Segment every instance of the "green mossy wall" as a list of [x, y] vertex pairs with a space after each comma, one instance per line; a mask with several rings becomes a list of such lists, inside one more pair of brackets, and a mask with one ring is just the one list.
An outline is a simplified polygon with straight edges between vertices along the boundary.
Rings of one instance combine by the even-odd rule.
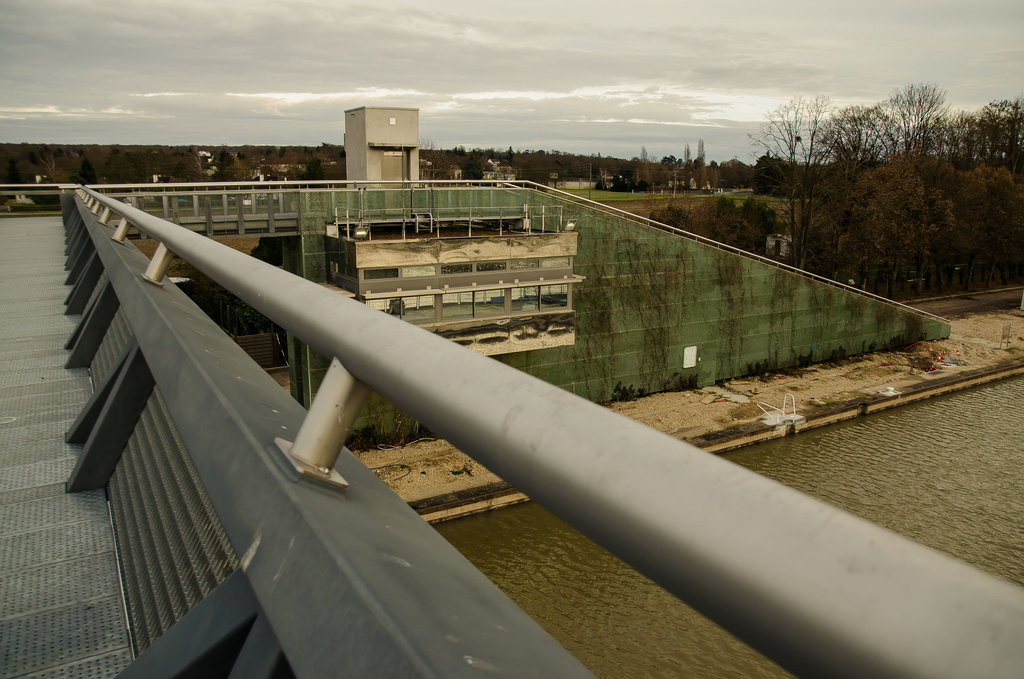
[[[574, 272], [587, 278], [573, 290], [577, 338], [576, 345], [500, 356], [496, 359], [595, 402], [706, 385], [726, 379], [877, 350], [904, 347], [916, 341], [948, 337], [949, 326], [937, 320], [722, 249], [536, 191], [455, 189], [427, 191], [365, 191], [364, 207], [440, 207], [562, 205], [565, 220], [574, 219], [580, 236]], [[378, 399], [366, 408], [356, 427], [380, 437], [390, 432], [419, 436], [418, 424]], [[333, 218], [333, 206], [359, 200], [354, 192], [336, 192], [302, 203], [311, 212], [326, 210], [310, 220], [310, 230], [321, 229], [326, 214]], [[303, 260], [320, 258], [318, 266], [310, 262], [304, 268], [322, 281], [324, 237], [308, 234], [303, 211]], [[698, 366], [684, 369], [684, 349], [697, 346]], [[318, 384], [325, 361], [313, 359], [309, 384]]]
[[[594, 212], [577, 217], [580, 248], [574, 271], [587, 277], [575, 290], [577, 341], [576, 346], [498, 357], [505, 362], [594, 401], [606, 401], [618, 395], [632, 395], [707, 385], [729, 378], [906, 345], [919, 340], [948, 336], [948, 325], [871, 298], [708, 245], [620, 218]], [[695, 368], [683, 368], [683, 351], [688, 346], [696, 346], [699, 362]]]

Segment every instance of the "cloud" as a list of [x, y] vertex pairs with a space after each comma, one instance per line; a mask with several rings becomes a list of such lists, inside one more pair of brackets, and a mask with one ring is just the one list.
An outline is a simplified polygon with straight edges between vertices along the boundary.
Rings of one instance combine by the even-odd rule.
[[152, 119], [158, 119], [164, 116], [150, 114], [117, 106], [110, 106], [102, 109], [76, 108], [64, 109], [54, 105], [45, 106], [13, 107], [0, 107], [0, 119], [17, 120], [25, 120], [31, 118], [67, 118], [96, 119], [122, 117], [144, 117]]
[[[1024, 57], [1018, 34], [1024, 19], [1024, 4], [981, 0], [969, 5], [937, 0], [923, 13], [917, 5], [865, 0], [854, 11], [798, 0], [785, 5], [741, 0], [722, 5], [643, 0], [600, 7], [577, 0], [481, 4], [476, 0], [443, 0], [428, 7], [412, 0], [395, 0], [385, 6], [368, 2], [241, 0], [173, 0], [82, 2], [75, 0], [7, 0], [0, 29], [1, 140], [149, 143], [315, 143], [341, 140], [343, 110], [366, 104], [419, 107], [422, 133], [442, 146], [473, 145], [634, 154], [642, 143], [654, 153], [673, 153], [702, 134], [711, 158], [749, 154], [746, 136], [767, 113], [794, 96], [830, 95], [836, 102], [872, 104], [908, 82], [931, 81], [949, 90], [951, 103], [976, 108], [994, 99], [1017, 96]], [[87, 26], [89, 39], [63, 40]]]
[[346, 92], [324, 92], [320, 93], [306, 92], [274, 92], [252, 93], [228, 92], [224, 96], [265, 100], [287, 105], [296, 105], [312, 102], [369, 99], [385, 99], [397, 97], [418, 97], [425, 94], [417, 90], [406, 90], [366, 87]]

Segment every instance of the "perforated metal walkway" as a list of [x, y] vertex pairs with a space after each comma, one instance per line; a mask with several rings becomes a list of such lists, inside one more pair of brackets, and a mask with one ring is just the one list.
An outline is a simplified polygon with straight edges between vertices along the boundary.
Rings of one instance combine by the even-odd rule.
[[64, 286], [64, 232], [60, 217], [0, 219], [0, 677], [110, 677], [129, 664], [130, 654], [104, 489], [69, 495], [64, 492], [64, 482], [72, 470], [80, 447], [66, 444], [63, 436], [92, 392], [86, 369], [65, 370], [65, 344], [79, 317], [64, 315], [64, 301], [70, 288]]

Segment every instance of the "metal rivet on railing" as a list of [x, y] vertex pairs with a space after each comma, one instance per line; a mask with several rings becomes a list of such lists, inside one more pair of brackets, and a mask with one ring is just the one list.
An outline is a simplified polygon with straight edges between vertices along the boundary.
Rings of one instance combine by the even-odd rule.
[[274, 441], [301, 474], [344, 488], [349, 484], [333, 467], [369, 392], [369, 387], [355, 378], [345, 369], [337, 358], [334, 357], [293, 443], [277, 437]]
[[129, 229], [131, 225], [126, 218], [122, 218], [118, 224], [114, 234], [110, 237], [117, 242], [123, 244], [127, 235]]
[[162, 287], [162, 280], [169, 266], [175, 255], [162, 243], [160, 243], [147, 268], [141, 277], [146, 281]]

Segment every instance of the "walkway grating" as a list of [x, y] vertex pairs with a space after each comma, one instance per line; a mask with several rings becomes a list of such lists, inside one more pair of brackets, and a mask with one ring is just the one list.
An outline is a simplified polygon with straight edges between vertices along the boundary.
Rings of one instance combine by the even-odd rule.
[[64, 434], [92, 392], [86, 369], [64, 370], [67, 353], [63, 347], [79, 319], [62, 315], [69, 287], [64, 285], [64, 229], [58, 217], [0, 219], [0, 678], [31, 677], [99, 678], [116, 676], [131, 660], [105, 490], [66, 495], [63, 485], [73, 467], [80, 447], [64, 443]]

